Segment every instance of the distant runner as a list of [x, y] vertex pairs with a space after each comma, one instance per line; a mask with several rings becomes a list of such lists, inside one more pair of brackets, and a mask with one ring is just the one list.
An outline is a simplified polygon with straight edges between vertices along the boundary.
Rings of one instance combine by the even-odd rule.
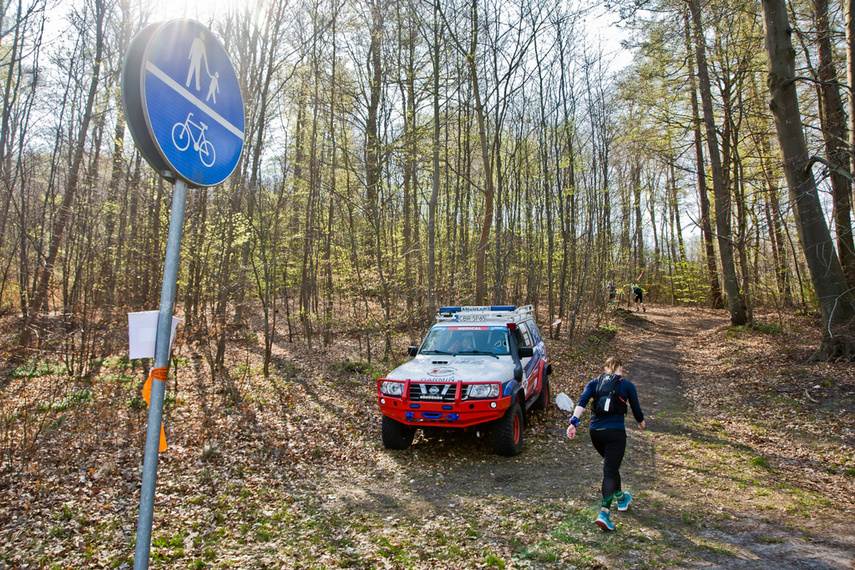
[[611, 309], [616, 306], [616, 296], [617, 290], [612, 281], [611, 280], [607, 282], [606, 290], [608, 297], [608, 305]]
[[646, 309], [643, 302], [643, 290], [639, 284], [636, 283], [632, 285], [632, 290], [634, 299], [636, 306], [636, 312], [639, 312], [639, 305], [643, 311], [646, 312]]

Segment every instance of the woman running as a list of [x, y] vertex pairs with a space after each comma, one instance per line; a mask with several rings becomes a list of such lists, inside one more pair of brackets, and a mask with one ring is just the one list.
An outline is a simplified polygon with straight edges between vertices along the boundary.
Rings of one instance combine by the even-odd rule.
[[639, 403], [635, 386], [629, 381], [622, 378], [622, 363], [615, 357], [610, 357], [605, 362], [604, 373], [587, 384], [575, 408], [567, 430], [567, 437], [571, 440], [575, 438], [579, 421], [589, 401], [594, 401], [589, 433], [594, 447], [604, 460], [603, 467], [602, 494], [601, 510], [595, 522], [603, 531], [613, 531], [615, 527], [610, 520], [611, 501], [616, 500], [619, 511], [626, 511], [631, 501], [631, 494], [622, 490], [619, 470], [626, 450], [626, 434], [624, 418], [629, 406], [640, 429], [645, 429], [644, 416]]

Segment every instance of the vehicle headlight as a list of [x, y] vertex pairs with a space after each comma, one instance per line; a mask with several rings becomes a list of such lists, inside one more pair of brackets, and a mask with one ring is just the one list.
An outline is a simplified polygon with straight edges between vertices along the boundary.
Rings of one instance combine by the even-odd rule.
[[380, 390], [384, 395], [401, 397], [403, 393], [404, 383], [400, 382], [390, 381], [383, 381], [380, 386]]
[[496, 398], [500, 392], [500, 385], [496, 384], [474, 384], [469, 386], [468, 395], [471, 398]]

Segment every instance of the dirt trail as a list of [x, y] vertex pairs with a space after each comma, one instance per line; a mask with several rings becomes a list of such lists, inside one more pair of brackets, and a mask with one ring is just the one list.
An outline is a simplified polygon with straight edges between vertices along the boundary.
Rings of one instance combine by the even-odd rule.
[[[688, 568], [790, 568], [823, 569], [855, 568], [855, 541], [851, 516], [817, 512], [809, 521], [799, 514], [811, 509], [799, 492], [778, 483], [770, 472], [752, 462], [750, 450], [704, 428], [709, 420], [697, 416], [684, 397], [681, 363], [681, 347], [699, 331], [726, 325], [722, 313], [648, 309], [640, 318], [628, 318], [620, 334], [636, 339], [634, 355], [625, 365], [625, 375], [637, 385], [649, 428], [642, 432], [628, 419], [628, 452], [621, 470], [625, 488], [632, 491], [634, 499], [630, 511], [612, 516], [619, 531], [604, 535], [591, 523], [598, 507], [602, 462], [591, 445], [585, 428], [573, 443], [565, 438], [566, 414], [554, 407], [527, 417], [525, 450], [519, 457], [505, 458], [491, 454], [489, 439], [470, 432], [445, 431], [427, 436], [420, 434], [411, 449], [400, 452], [380, 450], [372, 468], [337, 483], [337, 504], [328, 506], [349, 514], [372, 512], [381, 519], [410, 527], [413, 533], [429, 535], [432, 521], [465, 521], [467, 529], [512, 558], [506, 567], [571, 568], [581, 567], [650, 568], [665, 566]], [[575, 400], [586, 380], [584, 374], [572, 379], [560, 367], [552, 378], [553, 397], [562, 390]], [[474, 565], [434, 566], [446, 568], [485, 567]], [[520, 551], [536, 554], [520, 558]]]
[[[638, 381], [642, 404], [651, 420], [646, 434], [639, 436], [636, 431], [624, 470], [631, 469], [630, 480], [645, 491], [642, 496], [653, 499], [653, 505], [638, 505], [638, 518], [643, 523], [665, 528], [677, 543], [685, 541], [691, 554], [702, 559], [684, 561], [687, 567], [712, 568], [797, 568], [814, 569], [855, 567], [855, 537], [850, 523], [820, 514], [813, 520], [796, 520], [754, 500], [760, 497], [770, 497], [774, 507], [776, 481], [753, 479], [752, 474], [736, 472], [724, 461], [718, 470], [714, 458], [718, 453], [731, 454], [744, 451], [726, 440], [697, 429], [699, 419], [683, 397], [682, 383], [692, 381], [681, 376], [681, 345], [697, 331], [727, 325], [726, 319], [702, 316], [683, 321], [652, 311], [645, 315], [650, 323], [643, 326], [644, 336], [637, 355], [627, 366], [628, 374]], [[692, 544], [718, 545], [716, 555], [708, 556], [711, 551], [691, 553]], [[739, 494], [723, 504], [721, 495]]]

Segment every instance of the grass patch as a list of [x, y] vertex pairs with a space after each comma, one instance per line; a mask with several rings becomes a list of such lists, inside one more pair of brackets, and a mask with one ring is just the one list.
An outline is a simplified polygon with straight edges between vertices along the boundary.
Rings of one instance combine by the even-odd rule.
[[502, 570], [506, 567], [505, 563], [500, 557], [493, 553], [489, 553], [485, 558], [485, 563], [488, 567], [495, 568]]
[[523, 558], [537, 562], [548, 563], [554, 563], [561, 559], [554, 544], [544, 541], [542, 541], [523, 551]]
[[116, 382], [121, 385], [128, 387], [132, 386], [139, 380], [136, 376], [125, 374], [119, 373], [114, 374], [108, 374], [103, 377], [103, 382]]
[[751, 328], [755, 331], [764, 334], [779, 334], [783, 333], [783, 329], [778, 325], [773, 325], [758, 323], [754, 323]]
[[362, 360], [351, 361], [350, 359], [345, 359], [344, 361], [333, 363], [330, 367], [331, 371], [343, 375], [361, 375], [374, 376], [378, 374], [378, 372], [373, 364]]
[[53, 375], [62, 374], [64, 370], [61, 364], [41, 359], [33, 359], [28, 361], [20, 367], [16, 368], [9, 372], [9, 377], [13, 379], [30, 379]]
[[129, 368], [133, 365], [127, 355], [122, 355], [120, 356], [110, 356], [106, 357], [101, 361], [101, 365], [107, 368], [123, 371]]
[[758, 467], [769, 470], [771, 469], [770, 465], [768, 461], [765, 457], [759, 456], [751, 459], [751, 464], [756, 467]]
[[80, 388], [78, 389], [73, 389], [66, 393], [64, 397], [57, 402], [39, 403], [36, 408], [38, 412], [48, 412], [46, 411], [58, 412], [66, 410], [78, 404], [89, 402], [92, 397], [92, 392], [88, 389]]
[[131, 397], [127, 402], [128, 407], [135, 411], [139, 411], [143, 410], [147, 408], [147, 404], [145, 400], [141, 395]]

